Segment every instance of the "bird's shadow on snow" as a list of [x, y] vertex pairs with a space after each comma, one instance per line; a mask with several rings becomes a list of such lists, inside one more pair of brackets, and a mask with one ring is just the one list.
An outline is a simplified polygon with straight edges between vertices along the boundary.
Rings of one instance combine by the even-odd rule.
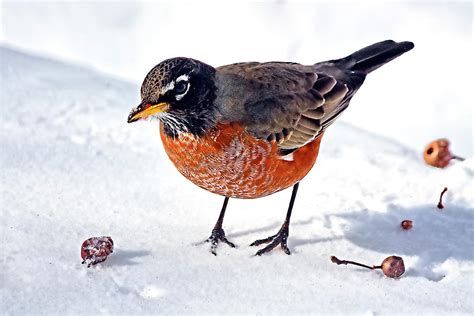
[[116, 250], [107, 260], [107, 264], [110, 266], [117, 266], [136, 265], [140, 263], [141, 262], [138, 262], [140, 257], [141, 258], [150, 255], [151, 253], [150, 251], [142, 250]]
[[[289, 247], [292, 253], [298, 253], [298, 247], [301, 246], [333, 241], [343, 239], [343, 237], [334, 236], [328, 237], [301, 238], [292, 237], [290, 232], [289, 243]], [[312, 216], [306, 219], [297, 221], [291, 224], [290, 229], [294, 227], [296, 231], [298, 226], [311, 226], [315, 221], [319, 221], [322, 219]]]
[[[274, 232], [270, 235], [273, 235], [277, 233], [283, 223], [283, 221], [280, 222], [276, 221], [272, 223], [265, 226], [260, 227], [251, 229], [244, 230], [236, 232], [229, 232], [228, 237], [232, 237], [235, 238], [249, 235], [257, 233], [265, 232], [269, 233], [270, 232]], [[294, 226], [303, 226], [310, 225], [317, 219], [314, 217], [310, 217], [310, 218], [303, 220], [296, 221], [292, 223], [291, 224], [292, 228]]]
[[[259, 240], [273, 235], [277, 233], [281, 226], [283, 222], [276, 222], [262, 227], [235, 232], [228, 233], [228, 238], [236, 238], [253, 234], [266, 232], [266, 235], [256, 236]], [[319, 243], [324, 242], [333, 241], [338, 239], [342, 239], [342, 237], [318, 238], [313, 238], [301, 239], [295, 238], [290, 235], [289, 239], [290, 241], [289, 246], [291, 253], [298, 253], [296, 248], [300, 246]], [[291, 224], [291, 227], [302, 226], [308, 226], [312, 224], [318, 218], [314, 217], [310, 217], [310, 218], [303, 220], [296, 221]]]
[[235, 232], [231, 232], [226, 236], [230, 238], [235, 238], [249, 235], [262, 232], [266, 232], [274, 230], [275, 231], [272, 235], [276, 233], [280, 227], [282, 223], [275, 222], [273, 223], [262, 227], [251, 229]]
[[[403, 208], [393, 204], [388, 206], [388, 211], [383, 213], [377, 212], [358, 211], [335, 216], [345, 219], [350, 224], [343, 237], [360, 247], [379, 252], [403, 256], [412, 256], [420, 258], [407, 271], [406, 276], [420, 276], [435, 281], [443, 279], [446, 273], [439, 265], [451, 258], [463, 261], [474, 261], [474, 241], [472, 237], [474, 233], [474, 209], [461, 206], [452, 205], [440, 210], [433, 205], [423, 205], [407, 208]], [[399, 224], [406, 219], [413, 220], [413, 228], [409, 230], [403, 230]]]

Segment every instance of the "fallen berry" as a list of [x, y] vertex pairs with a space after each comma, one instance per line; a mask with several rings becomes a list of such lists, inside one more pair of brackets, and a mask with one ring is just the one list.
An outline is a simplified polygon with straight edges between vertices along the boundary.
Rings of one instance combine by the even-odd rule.
[[87, 264], [87, 267], [91, 267], [91, 265], [97, 264], [106, 260], [107, 256], [113, 253], [114, 246], [113, 241], [110, 237], [103, 236], [101, 237], [92, 237], [84, 241], [81, 247], [81, 256], [83, 260], [82, 264]]
[[401, 225], [401, 227], [405, 230], [410, 230], [413, 226], [413, 222], [410, 220], [403, 220], [400, 225]]
[[450, 160], [454, 159], [461, 160], [461, 161], [466, 159], [451, 154], [449, 150], [449, 141], [446, 139], [439, 139], [432, 142], [426, 146], [424, 152], [423, 157], [425, 162], [429, 165], [439, 168], [445, 168], [449, 164]]
[[384, 260], [380, 266], [370, 266], [356, 262], [352, 261], [345, 260], [341, 260], [334, 256], [331, 256], [331, 261], [339, 265], [342, 264], [351, 264], [373, 270], [378, 269], [382, 269], [385, 276], [392, 278], [399, 278], [405, 271], [403, 259], [401, 257], [393, 256], [388, 257]]
[[383, 272], [387, 277], [394, 278], [399, 278], [405, 271], [404, 263], [402, 258], [397, 256], [390, 256], [383, 261], [381, 267]]

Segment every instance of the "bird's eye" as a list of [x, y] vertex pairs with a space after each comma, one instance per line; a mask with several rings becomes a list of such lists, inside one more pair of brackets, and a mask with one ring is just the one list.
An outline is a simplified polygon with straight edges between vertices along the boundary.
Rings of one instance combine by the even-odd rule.
[[175, 93], [179, 95], [180, 94], [184, 94], [182, 93], [186, 92], [188, 83], [184, 81], [180, 81], [176, 83], [174, 89]]

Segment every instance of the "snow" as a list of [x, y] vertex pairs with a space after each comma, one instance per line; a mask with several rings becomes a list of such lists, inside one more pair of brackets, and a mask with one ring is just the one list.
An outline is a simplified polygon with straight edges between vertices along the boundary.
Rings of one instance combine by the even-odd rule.
[[[277, 233], [285, 215], [290, 189], [258, 200], [230, 200], [224, 224], [228, 238], [239, 246], [236, 250], [220, 244], [217, 258], [209, 253], [209, 244], [195, 245], [208, 237], [217, 218], [223, 199], [196, 187], [178, 174], [162, 150], [156, 122], [125, 124], [129, 110], [139, 102], [139, 86], [90, 69], [27, 54], [5, 46], [0, 49], [1, 73], [0, 159], [1, 171], [1, 241], [0, 290], [2, 315], [55, 314], [177, 314], [212, 314], [225, 313], [270, 314], [335, 313], [350, 314], [473, 314], [474, 255], [473, 196], [474, 157], [441, 170], [427, 167], [421, 159], [421, 148], [415, 151], [393, 140], [342, 122], [335, 123], [325, 135], [317, 165], [301, 183], [293, 214], [288, 244], [293, 255], [288, 256], [278, 249], [263, 257], [253, 257], [256, 249], [248, 246], [252, 241]], [[379, 264], [389, 255], [400, 255], [405, 260], [406, 272], [400, 280], [387, 279], [381, 272], [330, 263], [331, 255], [368, 264]], [[112, 236], [115, 248], [106, 261], [88, 269], [81, 264], [80, 249], [82, 242], [91, 236]], [[446, 186], [450, 190], [445, 194], [443, 211], [436, 208], [440, 191]], [[406, 232], [398, 226], [403, 219], [413, 219], [413, 228]], [[365, 91], [374, 91], [373, 80], [367, 80]]]
[[472, 123], [474, 115], [470, 92], [472, 88], [473, 23], [473, 6], [472, 1], [324, 1], [184, 1], [175, 0], [151, 2], [113, 1], [22, 2], [3, 1], [0, 41], [34, 52], [95, 67], [100, 70], [140, 83], [151, 68], [164, 59], [179, 56], [186, 56], [201, 60], [215, 66], [242, 61], [262, 61], [279, 60], [309, 63], [345, 56], [363, 46], [387, 39], [414, 41], [416, 47], [407, 54], [372, 74], [369, 80], [371, 87], [365, 86], [358, 92], [356, 104], [345, 112], [341, 120], [378, 134], [396, 139], [414, 150], [418, 150], [435, 138], [449, 138], [456, 154], [463, 157], [472, 156], [474, 145]]

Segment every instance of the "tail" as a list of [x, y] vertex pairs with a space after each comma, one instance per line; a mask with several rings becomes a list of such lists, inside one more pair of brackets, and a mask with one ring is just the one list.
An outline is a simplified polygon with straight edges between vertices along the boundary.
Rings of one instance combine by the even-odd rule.
[[386, 40], [369, 46], [355, 52], [345, 58], [321, 62], [314, 65], [317, 73], [318, 72], [332, 76], [337, 82], [329, 94], [337, 87], [341, 89], [345, 88], [348, 89], [342, 100], [332, 107], [328, 106], [325, 110], [325, 116], [320, 119], [323, 131], [347, 108], [351, 99], [364, 82], [367, 74], [371, 72], [413, 48], [414, 44], [408, 41], [398, 43], [391, 40]]
[[355, 52], [347, 57], [337, 60], [332, 61], [335, 65], [348, 70], [360, 72], [367, 74], [371, 72], [415, 47], [413, 43], [408, 41], [398, 43], [391, 40], [387, 40], [376, 43]]

